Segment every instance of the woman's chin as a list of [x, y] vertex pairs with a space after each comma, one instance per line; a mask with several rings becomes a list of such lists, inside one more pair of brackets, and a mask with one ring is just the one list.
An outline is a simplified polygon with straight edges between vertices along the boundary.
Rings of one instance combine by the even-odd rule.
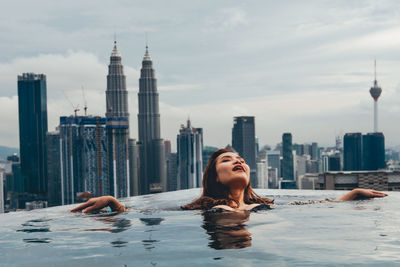
[[249, 179], [245, 176], [236, 176], [238, 177], [231, 178], [231, 179], [228, 184], [229, 187], [234, 188], [246, 188], [249, 183]]

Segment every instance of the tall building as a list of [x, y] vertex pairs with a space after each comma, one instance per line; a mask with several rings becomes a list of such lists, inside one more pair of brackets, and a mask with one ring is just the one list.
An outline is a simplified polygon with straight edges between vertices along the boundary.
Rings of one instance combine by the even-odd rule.
[[344, 145], [343, 166], [343, 170], [346, 171], [358, 170], [362, 170], [362, 134], [360, 133], [346, 133], [343, 139]]
[[126, 86], [126, 78], [123, 71], [123, 66], [121, 62], [121, 56], [117, 48], [116, 42], [114, 40], [114, 47], [112, 51], [108, 68], [106, 98], [106, 106], [107, 110], [106, 114], [107, 122], [107, 156], [108, 176], [110, 180], [110, 193], [115, 197], [125, 197], [130, 196], [129, 173], [129, 153], [128, 149], [129, 135], [128, 93]]
[[376, 76], [376, 60], [375, 62], [375, 72], [374, 83], [373, 87], [370, 88], [370, 94], [374, 101], [374, 132], [378, 132], [378, 99], [380, 96], [382, 92], [382, 89], [378, 86]]
[[106, 118], [82, 116], [72, 116], [68, 117], [60, 117], [60, 154], [61, 184], [61, 197], [62, 205], [71, 204], [77, 202], [77, 193], [84, 192], [89, 192], [96, 196], [109, 195], [111, 190], [111, 185], [107, 171], [107, 159], [106, 155], [107, 151], [106, 136]]
[[21, 179], [24, 179], [24, 191], [31, 193], [36, 194], [45, 200], [47, 191], [47, 180], [46, 165], [47, 165], [45, 144], [47, 128], [47, 104], [46, 77], [44, 74], [24, 73], [18, 77], [18, 96], [19, 118], [20, 157], [21, 167]]
[[276, 173], [277, 178], [280, 178], [281, 176], [281, 158], [280, 151], [276, 150], [272, 150], [274, 151], [269, 151], [267, 152], [268, 162], [269, 167], [270, 167], [277, 170]]
[[203, 148], [203, 152], [202, 156], [203, 160], [203, 171], [204, 171], [212, 154], [213, 153], [219, 149], [217, 147], [205, 146]]
[[139, 173], [139, 194], [145, 194], [161, 192], [166, 190], [162, 185], [166, 183], [166, 167], [164, 142], [161, 138], [160, 127], [159, 100], [159, 95], [157, 89], [157, 81], [155, 77], [155, 72], [152, 65], [152, 60], [149, 54], [147, 45], [146, 50], [142, 63], [141, 73], [139, 81], [139, 91], [138, 96], [139, 108], [138, 119], [139, 141], [140, 146], [139, 151], [140, 164]]
[[384, 137], [383, 133], [373, 132], [375, 133], [369, 133], [362, 136], [362, 170], [377, 170], [386, 168], [385, 157], [385, 150]]
[[282, 178], [285, 180], [294, 180], [294, 162], [293, 155], [292, 138], [292, 134], [290, 133], [284, 133], [282, 137], [282, 147], [283, 152], [282, 153], [283, 158], [282, 161]]
[[203, 160], [202, 156], [203, 150], [203, 133], [202, 128], [195, 128], [191, 126], [190, 120], [187, 120], [187, 126], [182, 125], [177, 138], [177, 146], [178, 168], [177, 190], [192, 188], [201, 187], [202, 178], [203, 170]]
[[139, 146], [137, 143], [136, 139], [129, 139], [129, 166], [130, 192], [130, 196], [135, 196], [139, 195], [139, 168], [140, 164], [139, 153]]
[[246, 162], [249, 166], [251, 171], [250, 176], [251, 181], [251, 185], [257, 185], [256, 168], [256, 151], [255, 128], [255, 118], [252, 116], [241, 116], [239, 117], [234, 117], [234, 124], [232, 130], [232, 146], [234, 150], [238, 152], [241, 157], [243, 157]]
[[178, 160], [177, 153], [172, 153], [166, 152], [166, 158], [167, 178], [167, 191], [174, 191], [178, 189], [178, 164]]
[[60, 190], [61, 191], [61, 168], [60, 145], [60, 133], [57, 131], [53, 132], [48, 132], [46, 136], [47, 163], [48, 190], [47, 199], [49, 206], [55, 206], [62, 205]]

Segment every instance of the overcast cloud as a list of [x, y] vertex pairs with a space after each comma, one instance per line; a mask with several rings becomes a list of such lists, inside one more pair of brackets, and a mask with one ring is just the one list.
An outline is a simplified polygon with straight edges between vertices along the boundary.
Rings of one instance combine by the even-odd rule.
[[373, 60], [377, 59], [379, 83], [383, 90], [379, 103], [379, 129], [384, 132], [388, 146], [398, 145], [400, 109], [400, 1], [257, 1], [75, 1], [63, 2], [46, 0], [26, 1], [2, 1], [0, 7], [3, 12], [0, 18], [0, 145], [18, 146], [17, 75], [26, 72], [44, 73], [47, 77], [49, 130], [54, 130], [61, 116], [73, 114], [72, 104], [83, 106], [83, 86], [90, 114], [104, 116], [107, 67], [113, 44], [113, 37], [116, 32], [128, 85], [131, 125], [131, 137], [137, 138], [137, 98], [139, 71], [144, 51], [146, 31], [158, 82], [163, 138], [172, 140], [174, 146], [179, 127], [190, 116], [194, 127], [204, 127], [204, 145], [223, 146], [231, 142], [231, 130], [234, 116], [256, 116], [256, 131], [261, 144], [275, 145], [286, 131], [292, 131], [294, 142], [318, 142], [322, 145], [334, 145], [335, 135], [356, 131], [365, 133], [373, 130], [373, 103], [368, 91], [373, 81]]

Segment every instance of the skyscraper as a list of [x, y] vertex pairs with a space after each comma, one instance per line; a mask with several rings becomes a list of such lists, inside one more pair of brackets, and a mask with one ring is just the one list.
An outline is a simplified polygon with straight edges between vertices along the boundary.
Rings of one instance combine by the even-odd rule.
[[256, 168], [256, 151], [255, 128], [255, 118], [252, 116], [241, 116], [239, 117], [234, 117], [234, 124], [232, 130], [232, 145], [233, 149], [237, 151], [241, 157], [243, 157], [246, 162], [249, 166], [251, 171], [250, 176], [252, 186], [253, 185], [257, 185]]
[[282, 178], [285, 180], [294, 180], [294, 164], [293, 155], [292, 138], [292, 134], [290, 133], [284, 133], [282, 137], [282, 153], [283, 157], [282, 162]]
[[19, 118], [20, 157], [21, 167], [21, 179], [24, 179], [24, 191], [38, 195], [45, 200], [47, 191], [46, 152], [45, 144], [46, 140], [47, 124], [47, 104], [46, 77], [44, 74], [24, 73], [18, 77], [18, 96]]
[[152, 60], [149, 54], [147, 45], [146, 50], [142, 63], [141, 73], [139, 81], [139, 91], [138, 96], [139, 108], [138, 119], [139, 141], [139, 155], [140, 161], [139, 174], [139, 184], [140, 190], [139, 194], [144, 194], [160, 192], [166, 190], [163, 186], [166, 182], [166, 168], [164, 142], [161, 138], [160, 129], [159, 96], [157, 89], [157, 81], [155, 77], [155, 72], [152, 65]]
[[373, 132], [375, 133], [369, 133], [362, 136], [362, 170], [374, 170], [383, 169], [386, 167], [385, 158], [385, 150], [384, 137], [383, 133]]
[[177, 190], [199, 187], [201, 187], [202, 176], [203, 172], [203, 161], [202, 157], [203, 147], [203, 137], [202, 128], [195, 128], [191, 126], [190, 120], [187, 120], [187, 126], [182, 125], [177, 138], [177, 146], [178, 168]]
[[123, 71], [123, 66], [121, 62], [121, 56], [117, 48], [116, 41], [114, 41], [114, 47], [111, 54], [110, 60], [110, 64], [108, 68], [106, 98], [106, 106], [107, 110], [106, 114], [107, 122], [107, 156], [108, 174], [110, 185], [110, 193], [116, 197], [126, 197], [130, 195], [129, 174], [129, 153], [128, 149], [129, 135], [128, 93], [126, 86], [126, 78]]
[[371, 96], [374, 100], [374, 132], [378, 132], [378, 98], [380, 97], [382, 90], [378, 85], [377, 83], [376, 74], [376, 60], [375, 63], [375, 72], [374, 83], [373, 87], [370, 88], [370, 94]]
[[106, 154], [107, 150], [106, 137], [106, 118], [82, 116], [71, 116], [69, 117], [60, 117], [60, 137], [61, 185], [62, 205], [74, 203], [77, 201], [77, 193], [84, 192], [89, 192], [96, 196], [106, 195], [110, 194], [110, 187], [107, 170], [107, 159]]
[[362, 137], [361, 133], [346, 133], [343, 140], [344, 144], [344, 148], [343, 169], [345, 171], [362, 170]]
[[48, 203], [48, 206], [57, 206], [62, 204], [61, 195], [60, 193], [61, 189], [61, 174], [60, 141], [60, 133], [57, 131], [53, 132], [48, 132], [46, 135], [47, 164], [48, 189], [47, 199]]

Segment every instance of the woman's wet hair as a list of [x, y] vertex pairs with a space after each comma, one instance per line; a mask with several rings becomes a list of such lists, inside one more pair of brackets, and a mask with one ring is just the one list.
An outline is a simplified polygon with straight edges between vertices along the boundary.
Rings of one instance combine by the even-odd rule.
[[[202, 196], [197, 199], [186, 205], [182, 206], [182, 209], [191, 210], [206, 210], [210, 209], [215, 206], [220, 205], [226, 205], [236, 209], [239, 205], [237, 201], [229, 197], [229, 187], [217, 181], [217, 175], [216, 164], [218, 156], [224, 153], [230, 152], [237, 153], [233, 150], [229, 149], [219, 149], [212, 154], [204, 171], [203, 178], [202, 182], [203, 190]], [[256, 194], [249, 183], [246, 187], [244, 193], [244, 202], [247, 204], [252, 204], [256, 203], [261, 204], [269, 204], [273, 203], [273, 200], [266, 198], [261, 197]]]

